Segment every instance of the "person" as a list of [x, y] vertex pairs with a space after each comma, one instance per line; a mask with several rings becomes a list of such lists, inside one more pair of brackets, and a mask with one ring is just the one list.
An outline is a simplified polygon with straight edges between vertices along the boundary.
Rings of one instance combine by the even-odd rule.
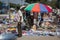
[[40, 26], [41, 20], [41, 15], [42, 14], [38, 13], [38, 21], [37, 25]]
[[18, 10], [16, 10], [16, 15], [15, 13], [14, 21], [17, 22], [19, 21], [19, 17]]
[[22, 10], [19, 9], [18, 12], [19, 17], [17, 26], [18, 32], [18, 36], [21, 37], [22, 36], [22, 32], [21, 25], [23, 21], [23, 17]]
[[60, 14], [58, 17], [58, 25], [60, 25]]
[[23, 10], [23, 19], [25, 23], [26, 21], [26, 12], [27, 11]]
[[30, 31], [34, 32], [37, 31], [37, 26], [35, 25], [33, 25], [30, 30]]
[[33, 14], [32, 11], [29, 17], [30, 19], [29, 25], [30, 23], [30, 29], [33, 25], [33, 21], [34, 17], [33, 18]]
[[34, 12], [34, 24], [37, 25], [38, 15], [38, 13], [36, 12]]
[[23, 15], [21, 10], [18, 10], [18, 13], [20, 17], [19, 19], [21, 20], [18, 20], [18, 23], [20, 21], [22, 24], [23, 20]]
[[43, 21], [51, 21], [52, 23], [52, 19], [48, 14], [44, 14], [43, 17]]
[[10, 8], [9, 13], [8, 11], [9, 15], [9, 18], [10, 22], [14, 22], [15, 13], [15, 9], [14, 8]]

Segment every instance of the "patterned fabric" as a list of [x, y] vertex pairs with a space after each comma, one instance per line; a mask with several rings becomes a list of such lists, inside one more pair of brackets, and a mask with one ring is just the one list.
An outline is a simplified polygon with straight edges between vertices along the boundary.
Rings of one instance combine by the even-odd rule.
[[15, 17], [15, 21], [18, 21], [18, 23], [20, 18], [18, 13], [16, 13]]

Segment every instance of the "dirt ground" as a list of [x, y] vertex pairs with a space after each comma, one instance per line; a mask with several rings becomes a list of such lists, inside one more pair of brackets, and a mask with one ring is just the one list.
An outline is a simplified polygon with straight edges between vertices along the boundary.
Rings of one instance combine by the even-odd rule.
[[56, 36], [23, 36], [19, 38], [16, 39], [19, 40], [60, 40], [60, 38]]

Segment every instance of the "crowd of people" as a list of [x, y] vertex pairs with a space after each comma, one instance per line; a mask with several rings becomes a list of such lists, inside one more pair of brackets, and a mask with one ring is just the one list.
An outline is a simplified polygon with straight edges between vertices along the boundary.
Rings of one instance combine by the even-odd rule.
[[[22, 9], [16, 10], [18, 9], [10, 8], [9, 12], [8, 12], [10, 17], [10, 21], [14, 22], [12, 21], [17, 22], [21, 22], [21, 25], [22, 29], [26, 30], [27, 28], [28, 30], [32, 28], [33, 25], [36, 25], [36, 29], [37, 28], [43, 27], [46, 28], [53, 27], [51, 28], [56, 28], [58, 22], [58, 18], [57, 13], [58, 12], [54, 11], [50, 13], [45, 13], [47, 12], [42, 13], [38, 12], [40, 13], [34, 12], [26, 11]], [[49, 27], [48, 27], [48, 26], [49, 26]]]
[[[18, 32], [21, 32], [21, 35], [23, 31], [29, 31], [30, 32], [33, 31], [34, 32], [38, 30], [38, 31], [42, 31], [43, 32], [43, 31], [47, 31], [50, 32], [51, 30], [52, 32], [56, 32], [56, 29], [57, 27], [60, 27], [60, 12], [59, 13], [57, 9], [52, 11], [54, 11], [49, 13], [48, 12], [43, 12], [42, 14], [41, 12], [31, 12], [31, 11], [25, 11], [24, 8], [17, 8], [16, 10], [15, 8], [10, 8], [9, 10], [7, 10], [7, 12], [6, 12], [9, 16], [7, 16], [3, 18], [2, 22], [3, 21], [3, 24], [8, 24], [9, 26], [11, 26], [12, 23], [15, 22], [18, 23], [17, 26], [20, 26], [18, 28], [19, 31]], [[14, 28], [10, 27], [10, 28], [7, 28], [8, 31], [10, 30], [11, 31], [13, 29], [15, 30], [11, 32], [13, 32], [16, 31], [16, 29], [17, 27], [13, 27]], [[0, 24], [1, 24], [1, 21], [0, 21]], [[21, 29], [23, 29], [21, 30]], [[22, 30], [24, 30], [22, 31]], [[20, 24], [19, 24], [20, 23]], [[2, 29], [1, 29], [2, 30]], [[5, 29], [4, 29], [5, 30]], [[3, 31], [4, 32], [4, 31]], [[47, 32], [46, 32], [47, 33]]]

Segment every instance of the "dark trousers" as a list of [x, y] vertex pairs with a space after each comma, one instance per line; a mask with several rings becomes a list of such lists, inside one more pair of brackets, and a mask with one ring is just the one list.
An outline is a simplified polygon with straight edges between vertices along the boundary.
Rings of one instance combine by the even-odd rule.
[[21, 22], [18, 22], [17, 26], [18, 32], [18, 37], [22, 37], [22, 31], [21, 26]]

